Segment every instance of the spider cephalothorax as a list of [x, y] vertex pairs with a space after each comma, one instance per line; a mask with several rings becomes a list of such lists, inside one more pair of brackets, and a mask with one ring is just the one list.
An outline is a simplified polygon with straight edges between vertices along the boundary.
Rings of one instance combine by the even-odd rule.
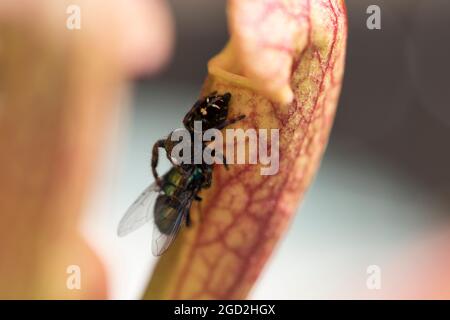
[[194, 130], [194, 121], [201, 121], [203, 131], [213, 128], [219, 128], [224, 126], [227, 121], [229, 105], [229, 102], [231, 98], [231, 93], [226, 93], [220, 96], [215, 92], [208, 96], [203, 99], [198, 100], [191, 109], [186, 115], [183, 121], [184, 126], [191, 132]]
[[[246, 117], [243, 115], [228, 119], [229, 105], [231, 98], [231, 93], [225, 93], [221, 95], [214, 92], [209, 95], [197, 101], [183, 119], [183, 123], [185, 127], [191, 134], [191, 139], [193, 139], [194, 130], [195, 126], [195, 122], [201, 122], [203, 132], [209, 129], [216, 129], [220, 130]], [[161, 181], [157, 173], [156, 169], [159, 157], [159, 148], [163, 148], [169, 161], [175, 166], [178, 166], [185, 171], [189, 172], [190, 166], [193, 166], [194, 161], [192, 161], [188, 164], [184, 164], [174, 163], [174, 162], [171, 156], [172, 150], [177, 143], [171, 139], [172, 133], [165, 139], [158, 140], [154, 145], [152, 152], [152, 172], [159, 186], [161, 186]], [[194, 150], [190, 153], [194, 155]], [[208, 176], [206, 180], [211, 180]], [[203, 145], [203, 149], [207, 146]], [[222, 162], [226, 164], [226, 160]], [[192, 147], [195, 144], [191, 143]]]

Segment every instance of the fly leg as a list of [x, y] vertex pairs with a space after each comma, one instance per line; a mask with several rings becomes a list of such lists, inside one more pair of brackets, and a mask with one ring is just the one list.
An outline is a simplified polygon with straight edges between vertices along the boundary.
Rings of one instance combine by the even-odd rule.
[[[194, 199], [198, 202], [199, 218], [200, 224], [203, 220], [203, 216], [201, 202], [203, 200], [200, 196], [196, 195], [195, 194]], [[190, 221], [190, 215], [188, 212], [186, 223], [187, 226], [189, 226], [191, 222]]]
[[[210, 187], [212, 182], [212, 171], [210, 166], [206, 167], [210, 170], [205, 170], [204, 180], [201, 186], [202, 189], [206, 189]], [[203, 215], [201, 203], [203, 199], [199, 196], [196, 194], [195, 194], [194, 198], [198, 203], [199, 214], [199, 218], [200, 224], [203, 220]]]
[[202, 182], [201, 188], [206, 189], [210, 187], [212, 183], [212, 168], [207, 166], [208, 170], [205, 170], [203, 184]]
[[189, 211], [188, 211], [186, 215], [186, 227], [190, 227], [191, 225], [191, 219]]

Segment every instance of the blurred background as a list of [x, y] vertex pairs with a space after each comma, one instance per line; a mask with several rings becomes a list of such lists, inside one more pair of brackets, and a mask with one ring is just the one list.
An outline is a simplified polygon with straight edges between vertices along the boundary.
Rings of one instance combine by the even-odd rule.
[[[450, 91], [447, 87], [450, 72], [448, 32], [450, 28], [450, 2], [444, 0], [424, 1], [407, 1], [347, 0], [349, 27], [347, 59], [344, 83], [335, 123], [322, 165], [287, 235], [281, 242], [250, 298], [262, 299], [430, 297], [446, 294], [442, 292], [426, 292], [424, 285], [443, 270], [450, 269], [450, 260], [442, 254], [447, 251], [439, 239], [447, 239], [450, 222], [450, 147]], [[206, 61], [222, 49], [228, 38], [224, 0], [170, 0], [170, 5], [176, 20], [176, 45], [172, 61], [161, 73], [149, 79], [137, 79], [133, 97], [133, 113], [121, 116], [120, 131], [110, 139], [101, 174], [97, 178], [96, 191], [83, 223], [83, 232], [102, 257], [109, 271], [111, 298], [138, 299], [155, 262], [150, 249], [151, 229], [142, 229], [124, 239], [116, 238], [115, 230], [122, 214], [137, 196], [152, 180], [149, 167], [151, 147], [155, 140], [181, 125], [182, 117], [197, 97], [206, 73]], [[366, 8], [373, 3], [381, 7], [381, 30], [368, 30]], [[366, 285], [369, 265], [379, 265], [382, 277], [380, 290], [369, 290]]]

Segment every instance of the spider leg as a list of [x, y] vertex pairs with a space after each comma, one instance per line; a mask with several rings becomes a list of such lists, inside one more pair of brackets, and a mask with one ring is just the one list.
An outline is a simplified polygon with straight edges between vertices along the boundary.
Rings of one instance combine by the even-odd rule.
[[245, 118], [247, 116], [243, 115], [239, 115], [239, 116], [229, 119], [225, 121], [221, 124], [216, 127], [216, 129], [220, 130], [239, 121]]
[[198, 214], [199, 220], [199, 222], [202, 223], [203, 219], [203, 215], [201, 202], [202, 198], [196, 195], [194, 198], [194, 199], [198, 201], [198, 208], [199, 216]]
[[172, 151], [175, 145], [174, 141], [171, 140], [171, 133], [167, 138], [164, 143], [164, 148], [166, 152], [166, 157], [173, 166], [175, 166], [179, 167], [179, 164], [175, 163], [172, 157], [171, 158]]
[[156, 169], [158, 164], [159, 158], [159, 148], [164, 148], [165, 146], [165, 140], [161, 139], [162, 140], [158, 140], [153, 146], [152, 151], [151, 165], [152, 173], [158, 186], [161, 188], [162, 187], [162, 183]]
[[[214, 156], [216, 157], [220, 157], [222, 159], [222, 163], [224, 164], [226, 170], [230, 169], [229, 168], [225, 155], [223, 153], [219, 152], [218, 151], [214, 149]], [[205, 150], [208, 149], [208, 150], [212, 148], [209, 148], [211, 147], [205, 146]], [[212, 153], [211, 151], [210, 153]]]
[[216, 152], [216, 156], [222, 157], [221, 158], [226, 170], [230, 169], [229, 168], [226, 157], [223, 153], [219, 152], [216, 151], [215, 154]]

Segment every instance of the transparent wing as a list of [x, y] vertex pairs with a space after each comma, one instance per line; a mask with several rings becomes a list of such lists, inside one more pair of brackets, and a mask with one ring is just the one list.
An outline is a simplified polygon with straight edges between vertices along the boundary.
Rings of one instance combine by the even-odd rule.
[[169, 232], [163, 233], [159, 230], [158, 225], [166, 223], [169, 218], [167, 216], [159, 218], [158, 222], [155, 220], [154, 226], [152, 246], [152, 251], [153, 255], [158, 256], [162, 255], [168, 248], [174, 240], [190, 209], [192, 201], [188, 199], [180, 206], [179, 213], [176, 218], [174, 222], [169, 221], [168, 223], [173, 223], [171, 227]]
[[119, 223], [117, 232], [118, 236], [122, 237], [134, 231], [152, 219], [152, 211], [154, 202], [157, 197], [159, 193], [159, 188], [157, 184], [153, 183], [142, 192], [141, 194], [129, 208], [124, 215]]

